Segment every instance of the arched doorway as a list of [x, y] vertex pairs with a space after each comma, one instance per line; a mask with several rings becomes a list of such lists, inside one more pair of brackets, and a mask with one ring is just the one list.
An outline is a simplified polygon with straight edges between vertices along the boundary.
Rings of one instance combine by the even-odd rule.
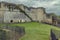
[[13, 23], [13, 20], [10, 20], [11, 23]]

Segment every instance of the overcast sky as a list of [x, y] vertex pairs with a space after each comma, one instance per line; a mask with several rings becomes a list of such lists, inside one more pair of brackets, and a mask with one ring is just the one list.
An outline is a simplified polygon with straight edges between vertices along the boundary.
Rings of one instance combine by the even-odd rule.
[[30, 6], [35, 7], [42, 7], [46, 8], [46, 12], [49, 13], [51, 13], [52, 12], [57, 14], [60, 15], [60, 0], [0, 0], [1, 1], [5, 1], [14, 3], [23, 4], [30, 7]]

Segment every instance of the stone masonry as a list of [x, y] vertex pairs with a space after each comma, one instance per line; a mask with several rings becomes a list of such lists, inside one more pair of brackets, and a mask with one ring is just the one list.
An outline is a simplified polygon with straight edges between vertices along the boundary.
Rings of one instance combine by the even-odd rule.
[[36, 8], [32, 7], [28, 7], [24, 5], [20, 4], [16, 4], [4, 2], [0, 2], [0, 23], [11, 23], [11, 21], [14, 23], [21, 22], [25, 22], [38, 21], [40, 22], [45, 19], [46, 15], [45, 14], [45, 8], [41, 7]]

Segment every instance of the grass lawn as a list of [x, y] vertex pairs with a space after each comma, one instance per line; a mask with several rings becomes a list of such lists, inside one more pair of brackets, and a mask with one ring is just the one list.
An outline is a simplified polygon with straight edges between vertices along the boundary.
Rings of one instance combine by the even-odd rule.
[[[26, 34], [21, 38], [19, 39], [22, 40], [49, 40], [50, 38], [50, 32], [51, 28], [54, 29], [60, 30], [60, 28], [55, 27], [50, 25], [40, 23], [34, 22], [30, 22], [32, 23], [27, 23], [15, 24], [10, 24], [8, 25], [15, 26], [24, 26], [25, 28]], [[0, 25], [1, 25], [1, 24], [0, 23]]]

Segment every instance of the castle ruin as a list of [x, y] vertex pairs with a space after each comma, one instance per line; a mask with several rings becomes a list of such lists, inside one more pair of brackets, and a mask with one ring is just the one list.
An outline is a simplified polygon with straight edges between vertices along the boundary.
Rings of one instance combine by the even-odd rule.
[[46, 16], [45, 12], [45, 8], [41, 7], [36, 8], [32, 7], [28, 7], [24, 5], [20, 4], [16, 4], [5, 2], [0, 2], [0, 23], [11, 23], [24, 22], [28, 22], [35, 21], [42, 22], [40, 21], [45, 20]]

